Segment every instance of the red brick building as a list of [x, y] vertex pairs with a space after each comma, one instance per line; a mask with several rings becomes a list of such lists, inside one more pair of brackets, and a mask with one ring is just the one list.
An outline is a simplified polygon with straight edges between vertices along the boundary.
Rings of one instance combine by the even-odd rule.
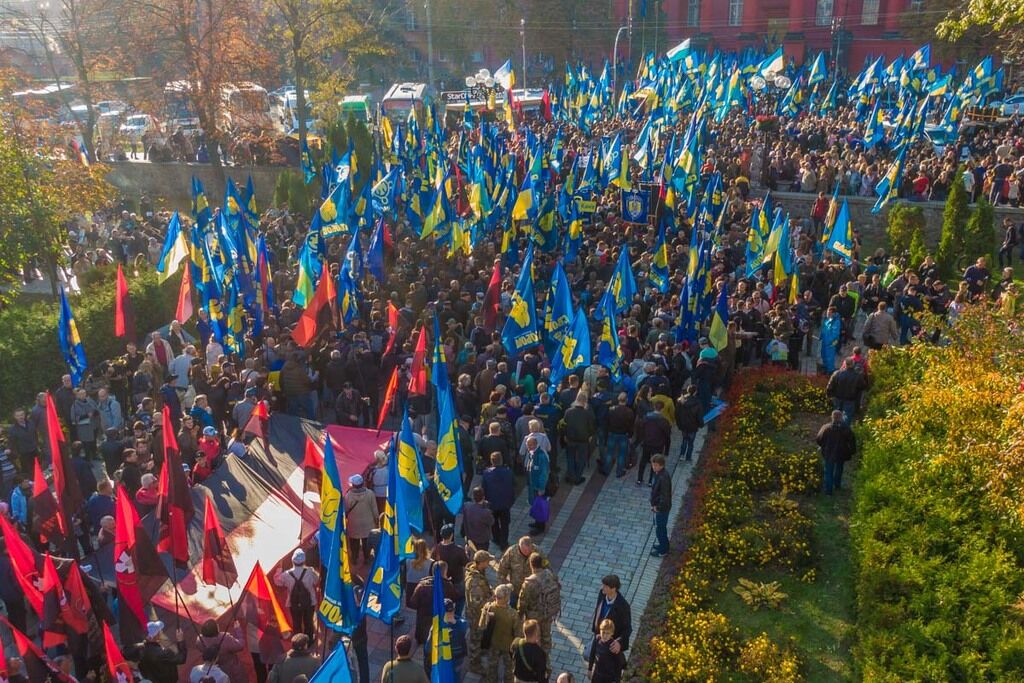
[[[783, 45], [787, 56], [800, 61], [806, 55], [824, 51], [842, 67], [859, 70], [867, 56], [884, 54], [890, 60], [901, 54], [909, 55], [919, 46], [900, 31], [909, 13], [925, 11], [925, 0], [665, 0], [662, 5], [665, 16], [664, 32], [670, 46], [690, 36], [695, 45], [732, 51], [750, 46]], [[619, 17], [627, 17], [632, 4], [635, 40], [641, 0], [615, 0]]]

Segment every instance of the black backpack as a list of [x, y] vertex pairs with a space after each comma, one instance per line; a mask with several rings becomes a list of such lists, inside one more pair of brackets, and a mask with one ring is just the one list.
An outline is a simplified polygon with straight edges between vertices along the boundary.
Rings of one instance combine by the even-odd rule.
[[304, 567], [302, 571], [297, 577], [293, 574], [295, 581], [290, 592], [290, 604], [293, 609], [305, 611], [313, 609], [312, 596], [307, 587], [303, 584], [302, 580], [307, 571]]

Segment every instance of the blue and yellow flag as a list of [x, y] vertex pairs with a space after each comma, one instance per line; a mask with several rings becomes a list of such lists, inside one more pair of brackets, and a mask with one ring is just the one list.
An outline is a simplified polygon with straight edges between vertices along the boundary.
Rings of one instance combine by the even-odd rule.
[[305, 308], [312, 300], [316, 285], [320, 278], [323, 268], [322, 257], [324, 252], [323, 237], [320, 228], [320, 214], [314, 214], [312, 223], [299, 253], [298, 276], [293, 295], [293, 300], [298, 306]]
[[852, 263], [853, 240], [852, 235], [852, 225], [849, 207], [845, 198], [838, 211], [830, 234], [825, 244], [825, 248], [840, 256], [848, 264]]
[[589, 327], [585, 309], [581, 306], [574, 314], [572, 323], [565, 335], [558, 351], [551, 359], [551, 379], [549, 390], [552, 394], [557, 390], [564, 378], [579, 367], [590, 364], [591, 356], [591, 344]]
[[604, 306], [605, 310], [603, 315], [601, 335], [598, 344], [598, 363], [609, 370], [614, 380], [618, 381], [621, 376], [621, 366], [623, 355], [620, 346], [616, 322], [616, 314], [612, 301], [603, 299], [599, 306]]
[[202, 182], [194, 176], [192, 178], [192, 208], [191, 212], [193, 219], [200, 231], [204, 230], [212, 218], [212, 212], [209, 205]]
[[895, 160], [894, 159], [886, 173], [876, 187], [875, 192], [878, 196], [876, 203], [872, 209], [872, 213], [878, 213], [887, 205], [889, 201], [897, 196], [901, 182], [905, 160], [906, 152], [910, 145], [903, 145]]
[[392, 438], [388, 462], [388, 486], [380, 538], [373, 566], [369, 574], [362, 602], [362, 612], [390, 625], [394, 616], [402, 610], [402, 599], [401, 560], [414, 557], [413, 538], [410, 528], [405, 497], [398, 495], [400, 477], [399, 462], [398, 435]]
[[723, 285], [714, 312], [711, 323], [709, 334], [709, 340], [716, 350], [720, 351], [728, 345], [727, 329], [729, 320], [728, 299], [728, 294], [727, 287]]
[[323, 471], [321, 476], [319, 546], [321, 560], [325, 567], [330, 560], [334, 534], [339, 512], [342, 508], [342, 491], [341, 478], [333, 448], [333, 443], [325, 431], [325, 442], [323, 452], [324, 458]]
[[418, 533], [423, 532], [423, 512], [422, 497], [428, 485], [418, 450], [416, 446], [407, 409], [403, 415], [401, 427], [397, 440], [398, 480], [395, 494], [403, 499], [399, 503], [405, 511], [409, 528]]
[[665, 226], [663, 222], [659, 229], [657, 241], [654, 247], [653, 257], [650, 270], [649, 277], [650, 282], [662, 293], [666, 293], [669, 288], [669, 262]]
[[335, 184], [329, 195], [323, 202], [316, 215], [319, 220], [320, 228], [324, 238], [352, 232], [349, 220], [351, 197], [350, 184], [347, 177]]
[[572, 298], [567, 276], [559, 260], [552, 274], [550, 289], [544, 303], [544, 345], [545, 351], [549, 358], [553, 357], [560, 347], [571, 321], [570, 316], [572, 312]]
[[63, 356], [72, 380], [72, 385], [76, 387], [80, 384], [84, 372], [87, 368], [87, 361], [79, 333], [63, 286], [60, 286], [60, 307], [58, 327], [58, 339]]
[[885, 129], [883, 123], [883, 112], [880, 108], [882, 98], [878, 97], [875, 101], [867, 123], [864, 141], [864, 145], [866, 149], [870, 149], [885, 140]]
[[623, 245], [620, 252], [616, 267], [608, 284], [605, 296], [614, 302], [616, 312], [621, 313], [629, 309], [637, 291], [637, 287], [629, 255], [628, 246]]
[[824, 52], [819, 52], [813, 63], [807, 83], [808, 87], [814, 87], [816, 84], [825, 80], [827, 76], [827, 67]]
[[[318, 615], [326, 627], [350, 635], [359, 622], [359, 607], [355, 601], [345, 525], [345, 509], [340, 490], [340, 476], [338, 472], [330, 437], [326, 436], [324, 452], [324, 470], [321, 488], [321, 535], [327, 525], [329, 531], [328, 554], [323, 556], [325, 563], [324, 590], [318, 609]], [[329, 513], [331, 505], [335, 507], [333, 519], [324, 519], [325, 506]], [[324, 495], [325, 487], [331, 500], [325, 502]], [[321, 536], [320, 543], [322, 553], [325, 539]], [[332, 477], [336, 480], [327, 484]]]
[[435, 563], [433, 571], [433, 598], [431, 635], [429, 645], [429, 654], [431, 666], [431, 683], [455, 683], [455, 671], [451, 640], [451, 628], [445, 620], [445, 607], [444, 584], [439, 565]]
[[352, 675], [350, 670], [346, 648], [343, 640], [339, 640], [333, 651], [308, 681], [311, 683], [352, 683]]
[[438, 435], [434, 484], [441, 499], [450, 513], [455, 517], [461, 509], [463, 501], [461, 455], [461, 447], [458, 435], [458, 425], [453, 393], [450, 383], [446, 381], [441, 385], [436, 386], [439, 416]]
[[316, 170], [308, 144], [308, 140], [303, 140], [300, 158], [300, 167], [303, 174], [304, 184], [309, 185], [317, 176]]
[[181, 228], [179, 213], [175, 211], [168, 225], [167, 233], [158, 263], [156, 267], [159, 282], [163, 282], [176, 272], [182, 262], [187, 258], [189, 251], [187, 240]]
[[629, 176], [629, 156], [623, 153], [621, 133], [618, 133], [610, 143], [601, 158], [602, 170], [602, 186], [615, 185], [623, 189], [628, 190], [632, 188]]
[[569, 201], [570, 205], [570, 211], [568, 221], [568, 229], [565, 236], [565, 245], [564, 249], [566, 261], [571, 263], [577, 260], [582, 243], [583, 223], [583, 218], [579, 211], [579, 207], [574, 197], [570, 197]]
[[532, 241], [528, 248], [516, 286], [512, 294], [512, 305], [502, 330], [502, 344], [511, 357], [514, 358], [540, 342], [533, 285], [533, 246]]

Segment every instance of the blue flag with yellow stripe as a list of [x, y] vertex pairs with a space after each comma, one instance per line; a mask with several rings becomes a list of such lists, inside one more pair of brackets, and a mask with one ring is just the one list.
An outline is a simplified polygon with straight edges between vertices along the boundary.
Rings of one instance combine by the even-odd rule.
[[84, 372], [88, 366], [84, 350], [74, 317], [63, 286], [60, 286], [60, 307], [58, 329], [58, 339], [62, 353], [72, 379], [72, 385], [77, 387], [80, 383]]
[[444, 585], [439, 565], [435, 563], [433, 571], [432, 619], [431, 634], [429, 644], [429, 654], [431, 666], [431, 683], [455, 683], [455, 671], [451, 640], [451, 628], [445, 620], [446, 609], [445, 608]]

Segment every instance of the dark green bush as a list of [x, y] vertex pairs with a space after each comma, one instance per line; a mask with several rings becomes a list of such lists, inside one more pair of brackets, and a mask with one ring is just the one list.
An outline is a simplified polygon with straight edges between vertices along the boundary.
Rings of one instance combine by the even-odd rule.
[[[57, 335], [58, 307], [55, 302], [14, 305], [0, 313], [0, 419], [7, 419], [15, 407], [30, 404], [38, 391], [57, 386], [66, 370]], [[101, 362], [123, 354], [126, 341], [114, 337], [114, 296], [116, 267], [105, 267], [90, 273], [82, 293], [69, 299], [90, 368], [95, 368]], [[174, 316], [180, 277], [176, 276], [159, 285], [155, 271], [148, 269], [134, 276], [129, 268], [126, 272], [135, 318], [136, 333], [142, 338], [151, 331], [169, 323]]]

